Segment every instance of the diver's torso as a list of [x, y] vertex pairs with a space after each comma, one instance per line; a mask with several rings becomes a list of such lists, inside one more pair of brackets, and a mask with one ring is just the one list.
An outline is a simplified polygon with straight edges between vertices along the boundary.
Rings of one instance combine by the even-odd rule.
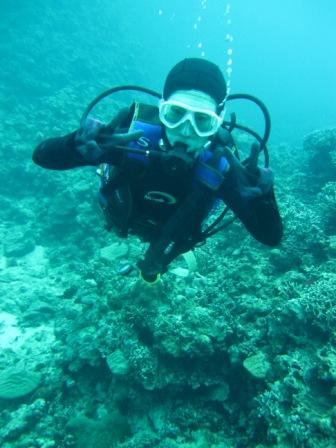
[[145, 173], [129, 178], [131, 193], [133, 201], [131, 227], [133, 227], [134, 233], [140, 232], [138, 226], [148, 226], [153, 231], [159, 231], [159, 229], [173, 214], [192, 190], [193, 180], [191, 173], [186, 174], [182, 178], [179, 173], [168, 173], [162, 168], [155, 167], [154, 169], [148, 169]]

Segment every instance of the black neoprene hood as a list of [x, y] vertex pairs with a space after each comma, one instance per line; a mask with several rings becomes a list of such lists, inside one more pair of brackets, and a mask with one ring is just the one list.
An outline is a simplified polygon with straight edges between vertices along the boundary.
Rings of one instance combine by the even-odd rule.
[[163, 93], [163, 98], [166, 99], [173, 93], [178, 90], [198, 90], [208, 94], [210, 96], [219, 104], [223, 101], [226, 95], [226, 83], [223, 74], [217, 65], [207, 60], [199, 58], [187, 58], [176, 64], [169, 72], [165, 82]]

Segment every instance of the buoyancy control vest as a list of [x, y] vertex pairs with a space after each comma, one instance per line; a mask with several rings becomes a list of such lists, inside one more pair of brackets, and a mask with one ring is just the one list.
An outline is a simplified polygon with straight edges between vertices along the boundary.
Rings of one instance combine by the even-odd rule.
[[[125, 151], [123, 166], [112, 166], [108, 164], [102, 164], [96, 173], [100, 176], [100, 184], [99, 201], [106, 219], [108, 229], [113, 228], [120, 237], [127, 237], [129, 230], [134, 219], [133, 213], [134, 205], [129, 176], [144, 176], [148, 170], [151, 160], [146, 153], [147, 149], [151, 155], [156, 154], [162, 158], [162, 163], [173, 169], [175, 161], [182, 162], [172, 157], [172, 149], [165, 150], [163, 143], [163, 129], [159, 117], [157, 107], [141, 103], [135, 103], [133, 107], [133, 116], [129, 127], [129, 131], [143, 130], [143, 134], [137, 141], [133, 141], [128, 144], [129, 148], [143, 150], [138, 153], [134, 151]], [[205, 149], [196, 161], [193, 161], [192, 174], [194, 190], [202, 185], [213, 199], [207, 198], [207, 204], [203, 204], [209, 213], [217, 191], [224, 179], [224, 175], [228, 168], [228, 162], [222, 155], [209, 149]], [[149, 224], [147, 219], [147, 225], [137, 226], [137, 234], [145, 240], [150, 240], [150, 233], [159, 231]], [[141, 217], [137, 216], [137, 221], [141, 223]], [[143, 227], [144, 234], [138, 229]], [[131, 174], [127, 169], [131, 166]]]

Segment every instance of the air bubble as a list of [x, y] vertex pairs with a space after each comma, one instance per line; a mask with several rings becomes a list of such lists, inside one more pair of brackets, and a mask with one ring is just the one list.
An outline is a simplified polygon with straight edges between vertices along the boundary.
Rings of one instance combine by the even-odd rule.
[[[226, 51], [227, 56], [226, 67], [225, 74], [226, 72], [227, 82], [227, 95], [229, 95], [231, 87], [231, 82], [232, 66], [233, 62], [232, 58], [233, 50], [230, 46]], [[225, 14], [224, 12], [225, 20], [224, 18], [226, 30], [227, 31], [229, 30], [232, 23], [231, 16], [230, 18], [231, 10], [231, 4], [227, 2], [225, 9]], [[226, 32], [224, 40], [230, 45], [233, 40], [233, 36], [230, 32]]]

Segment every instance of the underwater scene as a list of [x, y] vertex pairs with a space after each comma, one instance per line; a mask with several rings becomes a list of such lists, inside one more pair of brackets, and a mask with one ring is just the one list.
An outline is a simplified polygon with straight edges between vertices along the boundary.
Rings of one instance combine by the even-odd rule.
[[0, 260], [0, 448], [334, 448], [336, 444], [336, 113], [335, 2], [242, 0], [0, 0], [0, 152], [1, 156], [0, 211], [1, 245]]

